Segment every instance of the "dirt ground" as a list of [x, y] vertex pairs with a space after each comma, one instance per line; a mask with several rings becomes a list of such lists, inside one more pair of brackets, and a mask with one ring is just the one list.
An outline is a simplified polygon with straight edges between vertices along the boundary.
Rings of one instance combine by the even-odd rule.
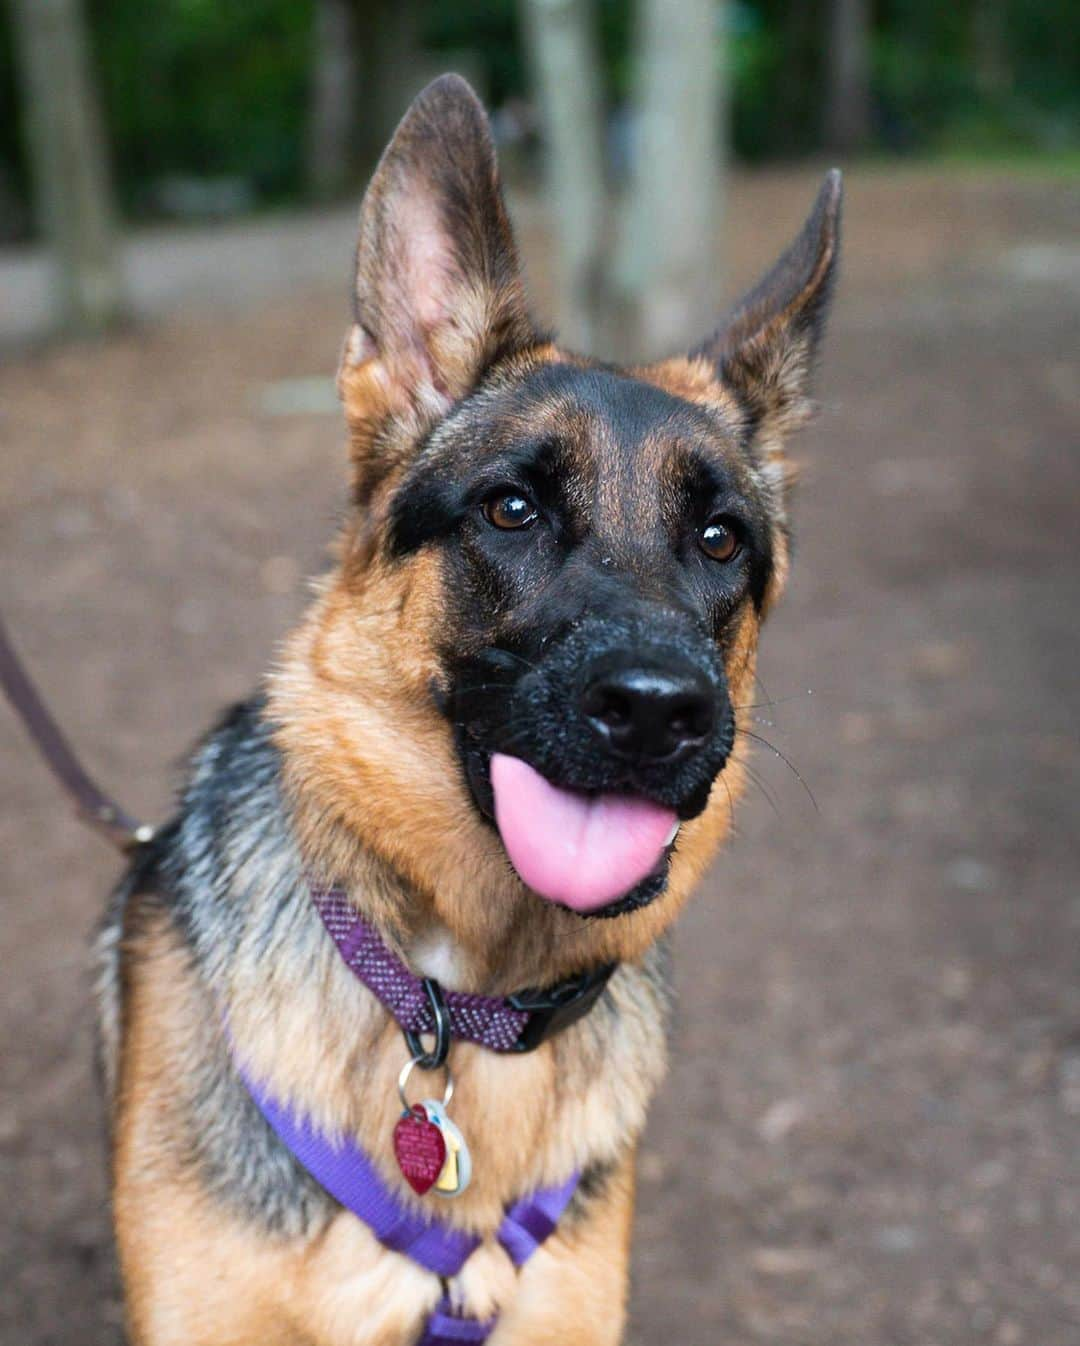
[[[794, 763], [817, 803], [766, 748], [757, 757], [762, 784], [742, 806], [740, 833], [681, 924], [676, 941], [680, 998], [672, 1073], [654, 1111], [640, 1165], [631, 1341], [734, 1346], [1075, 1346], [1080, 1339], [1080, 878], [1076, 810], [1080, 459], [1080, 184], [909, 170], [851, 175], [845, 267], [821, 388], [823, 416], [804, 442], [795, 582], [765, 636], [759, 730]], [[291, 281], [287, 248], [259, 285], [220, 311], [204, 296], [176, 315], [107, 341], [7, 356], [0, 371], [0, 603], [25, 655], [89, 762], [135, 812], [161, 818], [180, 755], [221, 704], [248, 691], [296, 614], [345, 496], [341, 430], [328, 414], [268, 415], [265, 384], [332, 371], [344, 322], [348, 256], [318, 259], [341, 285]], [[101, 1346], [119, 1339], [120, 1307], [109, 1236], [102, 1130], [93, 1075], [86, 941], [117, 866], [108, 849], [74, 823], [9, 712], [0, 712], [0, 1342], [21, 1346]], [[730, 273], [748, 282], [796, 225], [814, 190], [811, 174], [740, 178], [729, 201]], [[525, 243], [534, 277], [546, 275], [543, 218], [525, 202]], [[229, 264], [208, 234], [200, 274], [228, 301]]]

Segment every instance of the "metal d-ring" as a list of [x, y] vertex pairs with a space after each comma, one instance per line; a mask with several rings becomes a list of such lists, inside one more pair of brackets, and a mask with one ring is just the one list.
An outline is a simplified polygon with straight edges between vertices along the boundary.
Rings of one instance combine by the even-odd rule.
[[419, 1033], [407, 1028], [403, 1029], [406, 1041], [416, 1063], [426, 1070], [432, 1070], [445, 1066], [451, 1042], [451, 1017], [441, 986], [434, 978], [424, 978], [421, 984], [427, 996], [434, 1023], [435, 1044], [431, 1053], [425, 1050]]
[[[438, 1068], [425, 1066], [422, 1058], [415, 1056], [405, 1063], [399, 1075], [398, 1082], [399, 1095], [405, 1112], [410, 1112], [410, 1106], [406, 1093], [406, 1085], [413, 1069], [418, 1066], [424, 1069]], [[452, 1076], [448, 1066], [444, 1064], [443, 1068], [446, 1074], [446, 1082], [443, 1095], [442, 1104], [444, 1109], [448, 1106], [453, 1096], [454, 1088]]]

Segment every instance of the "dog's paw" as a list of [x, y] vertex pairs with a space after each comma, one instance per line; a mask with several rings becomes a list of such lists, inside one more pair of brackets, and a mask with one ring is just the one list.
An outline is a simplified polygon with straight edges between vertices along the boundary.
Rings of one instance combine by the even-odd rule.
[[502, 1246], [496, 1243], [484, 1243], [470, 1256], [459, 1274], [449, 1282], [449, 1295], [455, 1312], [483, 1320], [491, 1318], [503, 1312], [516, 1294], [518, 1282], [516, 1269]]

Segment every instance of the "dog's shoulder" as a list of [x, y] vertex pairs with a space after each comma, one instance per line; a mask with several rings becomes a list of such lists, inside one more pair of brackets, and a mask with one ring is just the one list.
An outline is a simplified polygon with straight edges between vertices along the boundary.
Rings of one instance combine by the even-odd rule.
[[174, 817], [138, 850], [110, 898], [96, 946], [100, 1065], [114, 1136], [122, 1124], [121, 1111], [139, 1107], [146, 1077], [163, 1067], [172, 1073], [169, 1128], [177, 1156], [198, 1169], [198, 1183], [267, 1228], [295, 1233], [330, 1213], [329, 1200], [269, 1131], [231, 1065], [221, 1014], [207, 1015], [252, 914], [244, 899], [247, 884], [272, 900], [274, 890], [293, 892], [301, 869], [283, 812], [278, 783], [279, 763], [260, 696], [231, 707], [193, 752]]
[[[212, 899], [234, 867], [229, 855], [230, 840], [235, 844], [239, 832], [248, 828], [263, 833], [272, 828], [278, 809], [278, 755], [263, 715], [264, 697], [257, 695], [231, 706], [200, 742], [190, 757], [174, 816], [133, 852], [129, 865], [110, 896], [97, 941], [99, 994], [104, 1001], [119, 1002], [124, 935], [135, 933], [141, 913], [151, 909], [167, 910], [184, 933], [194, 935], [216, 905]], [[113, 1015], [113, 1007], [107, 1004], [103, 1012]]]

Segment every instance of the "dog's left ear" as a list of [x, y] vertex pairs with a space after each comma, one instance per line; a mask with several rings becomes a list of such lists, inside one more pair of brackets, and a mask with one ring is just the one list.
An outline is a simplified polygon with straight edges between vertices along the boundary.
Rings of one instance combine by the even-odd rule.
[[379, 451], [390, 452], [388, 425], [398, 431], [397, 444], [420, 436], [470, 389], [496, 359], [534, 340], [526, 307], [516, 249], [502, 197], [493, 142], [484, 109], [466, 81], [449, 74], [431, 83], [411, 104], [373, 175], [361, 208], [355, 272], [354, 323], [347, 336], [339, 374], [339, 388], [350, 425], [360, 488], [380, 473]]
[[798, 237], [758, 285], [735, 307], [714, 335], [693, 353], [711, 360], [724, 384], [734, 392], [744, 411], [749, 435], [764, 463], [778, 459], [785, 438], [807, 420], [812, 410], [810, 382], [830, 300], [838, 256], [842, 191], [841, 174], [835, 169], [828, 174]]

